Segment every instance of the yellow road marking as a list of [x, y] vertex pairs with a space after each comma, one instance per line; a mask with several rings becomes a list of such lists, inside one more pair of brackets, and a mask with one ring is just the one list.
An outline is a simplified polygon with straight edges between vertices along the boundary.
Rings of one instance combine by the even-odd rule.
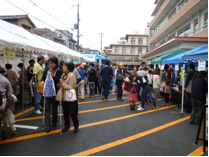
[[[85, 113], [98, 111], [111, 109], [116, 108], [128, 106], [131, 104], [123, 104], [125, 105], [121, 105], [117, 106], [119, 105], [110, 107], [96, 109], [88, 110], [77, 112], [80, 113]], [[33, 117], [20, 119], [16, 119], [16, 122], [18, 122], [32, 120], [42, 119], [43, 117], [44, 116], [41, 116], [37, 117]], [[156, 100], [159, 101], [163, 99], [161, 99]], [[138, 104], [140, 103], [136, 103], [136, 105]], [[64, 114], [61, 115], [62, 117], [63, 115]], [[60, 116], [60, 114], [58, 115]]]
[[178, 120], [168, 123], [152, 129], [145, 131], [141, 133], [136, 134], [132, 136], [126, 137], [128, 138], [124, 138], [120, 140], [119, 140], [103, 145], [102, 145], [98, 147], [93, 148], [79, 153], [71, 155], [72, 156], [86, 156], [94, 154], [105, 150], [110, 148], [115, 147], [122, 144], [135, 140], [148, 135], [156, 132], [167, 128], [169, 127], [177, 124], [187, 120], [191, 117], [189, 116], [182, 118]]
[[[32, 111], [34, 108], [35, 107], [32, 107], [24, 111], [25, 114], [26, 113]], [[16, 118], [22, 115], [23, 113], [23, 112], [21, 112], [17, 114], [16, 113], [15, 118]]]
[[[78, 112], [80, 114], [81, 113], [85, 113], [98, 111], [111, 109], [116, 108], [128, 106], [131, 104], [125, 104], [123, 105], [115, 106], [103, 108], [88, 110], [86, 110]], [[17, 119], [16, 122], [26, 121], [31, 120], [42, 119], [43, 117], [44, 116], [40, 116], [38, 117], [34, 117], [19, 119]], [[64, 115], [62, 114], [61, 114], [62, 117]], [[135, 103], [138, 104], [140, 103]], [[58, 115], [60, 116], [60, 114]], [[50, 117], [52, 117], [51, 115]]]
[[[203, 149], [203, 145], [201, 146], [194, 151], [188, 155], [186, 156], [202, 156], [204, 154]], [[208, 147], [206, 147], [206, 153], [208, 151]]]
[[[138, 116], [140, 115], [144, 115], [145, 114], [154, 112], [166, 109], [171, 108], [178, 106], [179, 105], [173, 105], [171, 106], [160, 108], [156, 110], [151, 110], [142, 112], [135, 114], [124, 116], [120, 117], [107, 120], [105, 120], [101, 121], [88, 124], [86, 124], [79, 126], [79, 128], [83, 128], [99, 125], [112, 122], [125, 119]], [[1, 139], [0, 144], [10, 143], [11, 142], [15, 142], [17, 141], [29, 139], [37, 137], [49, 135], [57, 133], [61, 132], [60, 131], [60, 129], [56, 129], [58, 130], [54, 130], [49, 133], [44, 132], [40, 133], [33, 134], [29, 135], [21, 136], [22, 137], [17, 137], [10, 139], [2, 140]], [[69, 128], [72, 130], [74, 127]]]

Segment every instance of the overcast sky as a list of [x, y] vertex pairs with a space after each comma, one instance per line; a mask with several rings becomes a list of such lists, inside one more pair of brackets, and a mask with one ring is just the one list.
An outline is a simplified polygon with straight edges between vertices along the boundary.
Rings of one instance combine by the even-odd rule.
[[[100, 49], [100, 34], [101, 30], [104, 33], [103, 38], [103, 47], [108, 46], [112, 43], [117, 42], [120, 38], [124, 36], [128, 33], [134, 33], [136, 30], [140, 33], [145, 33], [145, 29], [147, 25], [152, 19], [151, 15], [155, 7], [154, 0], [79, 0], [80, 5], [80, 34], [82, 35], [80, 40], [80, 44], [87, 48]], [[52, 26], [51, 27], [37, 20], [29, 15], [32, 20], [38, 28], [49, 28], [54, 31], [54, 28], [68, 30], [73, 33], [76, 40], [77, 30], [72, 31], [70, 30], [77, 21], [77, 8], [76, 6], [72, 8], [72, 6], [78, 4], [78, 0], [8, 0], [10, 1], [30, 14], [34, 16], [48, 24]], [[0, 11], [0, 15], [21, 15], [26, 13], [20, 10], [14, 6], [10, 4], [7, 0], [1, 0]], [[46, 11], [43, 11], [39, 8], [42, 8]], [[33, 1], [36, 5], [32, 4]]]

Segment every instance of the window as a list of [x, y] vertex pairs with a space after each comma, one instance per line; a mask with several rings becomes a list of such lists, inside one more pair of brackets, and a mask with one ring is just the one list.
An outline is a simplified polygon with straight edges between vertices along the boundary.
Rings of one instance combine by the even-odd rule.
[[198, 19], [194, 20], [194, 32], [195, 34], [198, 30], [199, 25], [198, 24]]
[[115, 47], [115, 54], [118, 54], [119, 52], [119, 48], [117, 47]]
[[138, 38], [138, 44], [141, 45], [143, 44], [143, 42], [142, 38]]
[[181, 9], [188, 0], [181, 0], [181, 1], [178, 6], [178, 10]]
[[208, 12], [204, 14], [204, 29], [208, 28]]
[[69, 43], [69, 48], [72, 49], [72, 43]]
[[168, 16], [168, 20], [172, 18], [174, 14], [175, 16], [176, 13], [176, 7]]
[[135, 54], [135, 48], [132, 47], [130, 52], [131, 54]]
[[149, 52], [149, 50], [150, 49], [146, 48], [146, 52]]
[[135, 38], [132, 37], [131, 40], [131, 44], [135, 44]]
[[188, 25], [178, 31], [178, 36], [181, 37], [187, 37], [190, 33], [190, 24], [188, 24]]
[[142, 48], [138, 48], [138, 54], [141, 55], [142, 53]]
[[124, 46], [122, 49], [122, 54], [126, 54], [126, 48]]

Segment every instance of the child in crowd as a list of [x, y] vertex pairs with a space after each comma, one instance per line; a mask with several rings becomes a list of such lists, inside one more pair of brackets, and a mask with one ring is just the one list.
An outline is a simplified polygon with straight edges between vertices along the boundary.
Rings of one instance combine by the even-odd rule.
[[109, 95], [110, 94], [112, 94], [113, 87], [114, 83], [114, 79], [112, 79], [110, 83]]
[[4, 103], [6, 103], [6, 106], [3, 112], [2, 111], [3, 121], [3, 126], [2, 128], [0, 124], [1, 138], [2, 139], [6, 139], [7, 135], [7, 126], [8, 124], [11, 129], [13, 133], [12, 135], [15, 136], [17, 136], [17, 132], [16, 129], [13, 124], [15, 123], [15, 118], [13, 113], [14, 109], [15, 103], [17, 100], [16, 96], [12, 94], [12, 96], [7, 98]]
[[149, 85], [151, 89], [147, 96], [147, 102], [151, 102], [152, 98], [152, 93], [153, 89], [152, 91], [153, 87], [153, 77], [152, 70], [149, 70], [147, 75], [148, 81], [148, 85]]
[[129, 100], [130, 104], [130, 110], [135, 110], [135, 103], [137, 100], [137, 93], [136, 95], [137, 91], [137, 88], [136, 75], [131, 75], [130, 90]]
[[124, 94], [128, 93], [129, 91], [129, 83], [130, 81], [128, 77], [127, 76], [124, 80], [124, 85], [125, 83], [124, 88]]

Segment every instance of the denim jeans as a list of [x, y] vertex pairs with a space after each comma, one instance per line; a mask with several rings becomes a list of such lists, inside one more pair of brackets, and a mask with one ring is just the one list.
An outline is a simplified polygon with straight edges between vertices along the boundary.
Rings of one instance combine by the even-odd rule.
[[100, 88], [102, 97], [104, 97], [104, 91], [102, 83], [102, 81], [100, 81]]
[[147, 100], [151, 101], [152, 100], [152, 96], [153, 88], [150, 86], [151, 89], [149, 93], [148, 92], [149, 96], [147, 94]]
[[43, 108], [44, 104], [44, 100], [41, 94], [37, 92], [37, 91], [34, 84], [31, 86], [33, 87], [34, 97], [34, 110], [36, 111], [40, 109], [39, 106], [40, 104]]
[[[202, 102], [199, 100], [195, 99], [191, 99], [192, 106], [192, 110], [190, 119], [189, 120], [190, 123], [194, 123], [198, 125], [201, 123], [201, 118], [203, 110], [203, 106], [204, 106], [203, 102]], [[197, 113], [197, 118], [196, 116]]]
[[110, 85], [110, 81], [102, 81], [102, 84], [104, 96], [105, 99], [108, 99], [109, 91]]
[[89, 85], [90, 95], [94, 96], [95, 94], [95, 82], [89, 82]]
[[153, 89], [148, 85], [146, 85], [143, 90], [141, 96], [142, 104], [141, 105], [143, 106], [141, 106], [143, 109], [146, 101], [146, 98], [147, 94]]

